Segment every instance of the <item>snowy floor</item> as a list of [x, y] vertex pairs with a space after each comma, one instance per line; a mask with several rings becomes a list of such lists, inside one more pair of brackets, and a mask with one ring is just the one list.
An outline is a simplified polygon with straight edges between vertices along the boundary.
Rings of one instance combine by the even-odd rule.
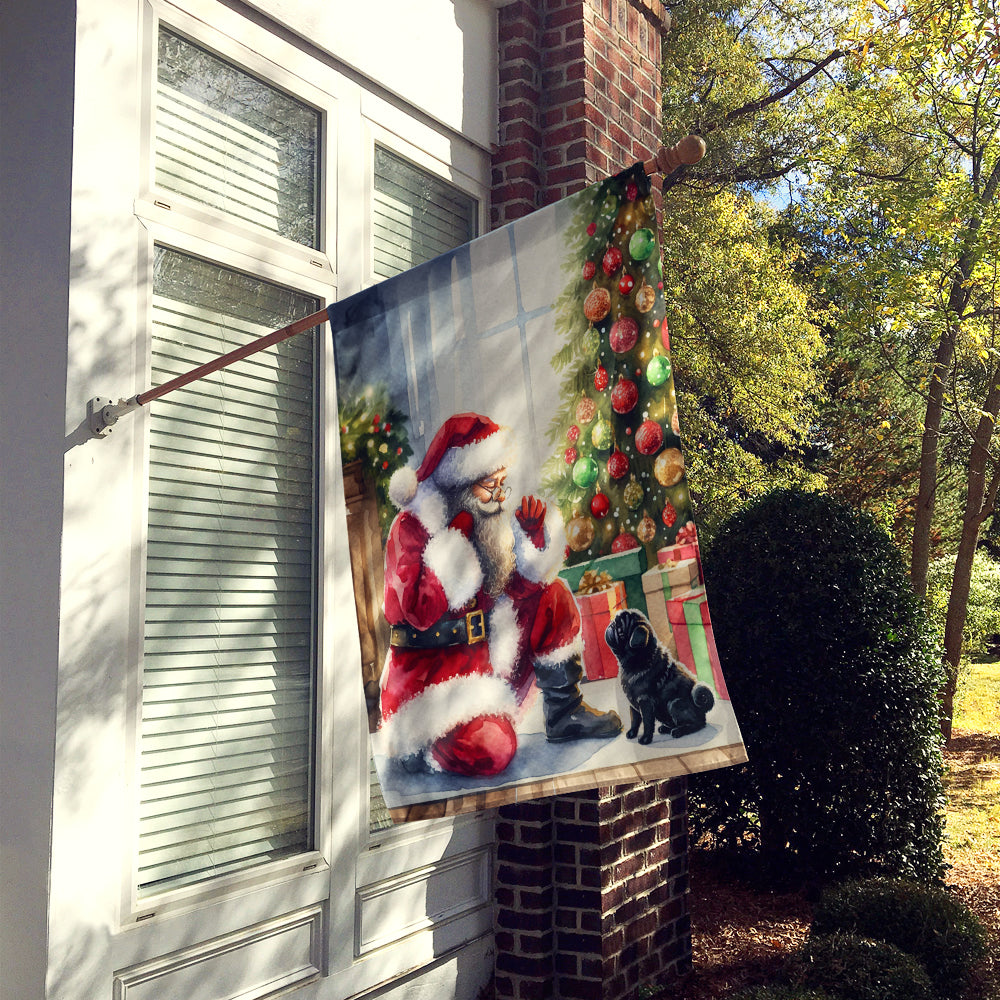
[[[371, 735], [375, 759], [386, 803], [390, 809], [493, 789], [504, 788], [557, 775], [596, 771], [621, 765], [741, 743], [741, 737], [730, 702], [718, 699], [702, 730], [678, 739], [656, 732], [650, 745], [640, 746], [636, 739], [628, 740], [623, 733], [611, 740], [583, 740], [557, 744], [548, 743], [545, 738], [539, 695], [518, 726], [518, 752], [504, 773], [492, 778], [467, 778], [443, 772], [409, 773], [382, 753], [380, 732]], [[623, 720], [625, 730], [629, 724], [629, 709], [617, 679], [587, 682], [581, 685], [585, 702], [598, 710], [615, 709]]]

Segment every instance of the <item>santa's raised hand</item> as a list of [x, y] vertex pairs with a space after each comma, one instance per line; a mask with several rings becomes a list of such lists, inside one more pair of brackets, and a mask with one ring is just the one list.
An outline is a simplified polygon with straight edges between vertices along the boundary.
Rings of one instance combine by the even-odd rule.
[[544, 524], [546, 512], [546, 502], [531, 495], [522, 497], [521, 505], [515, 512], [515, 516], [525, 533], [538, 549], [544, 546]]

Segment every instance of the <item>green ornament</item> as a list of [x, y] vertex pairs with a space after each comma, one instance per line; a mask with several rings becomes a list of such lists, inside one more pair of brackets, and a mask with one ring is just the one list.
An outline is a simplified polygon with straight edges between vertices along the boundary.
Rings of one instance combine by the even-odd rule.
[[625, 487], [623, 493], [623, 497], [626, 504], [630, 509], [635, 510], [642, 504], [644, 495], [641, 485], [633, 478]]
[[649, 383], [654, 386], [661, 386], [669, 379], [671, 372], [671, 362], [665, 355], [655, 354], [651, 359], [647, 366], [646, 373], [646, 377]]
[[606, 450], [610, 447], [612, 439], [612, 428], [610, 422], [600, 417], [593, 428], [591, 434], [591, 439], [594, 447], [602, 450]]
[[629, 252], [632, 258], [637, 261], [644, 261], [650, 257], [655, 247], [655, 240], [654, 233], [649, 228], [639, 228], [631, 237], [629, 243]]
[[572, 474], [573, 481], [575, 485], [582, 489], [588, 489], [596, 483], [598, 476], [598, 467], [596, 461], [589, 457], [584, 457], [577, 460], [573, 467]]
[[599, 332], [593, 327], [589, 327], [580, 340], [585, 354], [589, 356], [596, 356], [600, 348], [601, 340]]

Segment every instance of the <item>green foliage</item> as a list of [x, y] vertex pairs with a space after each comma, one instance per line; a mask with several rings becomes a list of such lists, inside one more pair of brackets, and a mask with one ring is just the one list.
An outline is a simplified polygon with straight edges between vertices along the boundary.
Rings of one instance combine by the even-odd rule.
[[[987, 653], [990, 637], [1000, 633], [1000, 563], [989, 556], [984, 549], [979, 549], [974, 560], [963, 638], [963, 657], [973, 657]], [[927, 598], [931, 619], [943, 631], [955, 561], [954, 557], [945, 557], [932, 562], [929, 570]]]
[[891, 944], [854, 935], [837, 933], [810, 938], [793, 965], [792, 978], [797, 985], [809, 988], [823, 988], [841, 1000], [934, 1000], [934, 993], [928, 974], [919, 961]]
[[972, 969], [986, 954], [986, 935], [981, 923], [962, 903], [943, 888], [926, 886], [902, 879], [871, 879], [827, 888], [814, 911], [813, 935], [849, 933], [890, 943], [923, 963], [939, 996], [949, 998], [960, 997]]
[[345, 466], [358, 461], [367, 479], [374, 483], [381, 527], [385, 537], [396, 510], [388, 496], [388, 483], [393, 472], [405, 465], [412, 452], [406, 429], [407, 418], [404, 413], [390, 405], [387, 389], [383, 386], [367, 386], [363, 392], [340, 401], [338, 412], [342, 461]]
[[936, 649], [893, 542], [869, 517], [830, 497], [797, 490], [777, 490], [745, 508], [724, 525], [704, 555], [716, 641], [749, 756], [749, 764], [692, 777], [692, 819], [695, 835], [710, 834], [723, 846], [741, 849], [770, 871], [814, 877], [889, 874], [932, 880], [942, 875], [943, 793], [937, 698], [942, 673]]

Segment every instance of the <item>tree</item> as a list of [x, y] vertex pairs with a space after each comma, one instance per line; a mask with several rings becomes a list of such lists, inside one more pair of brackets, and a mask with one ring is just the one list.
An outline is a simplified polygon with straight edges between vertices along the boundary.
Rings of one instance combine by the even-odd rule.
[[982, 526], [992, 517], [1000, 475], [993, 437], [1000, 399], [1000, 355], [996, 338], [997, 238], [1000, 232], [1000, 71], [997, 60], [1000, 25], [994, 0], [963, 4], [920, 0], [895, 8], [879, 2], [880, 16], [858, 26], [868, 58], [855, 64], [849, 79], [826, 95], [836, 130], [827, 134], [813, 171], [814, 190], [843, 239], [843, 249], [830, 266], [839, 282], [858, 301], [868, 292], [869, 315], [854, 317], [891, 360], [893, 350], [917, 348], [923, 352], [923, 370], [913, 387], [924, 403], [910, 567], [913, 589], [924, 595], [935, 527], [942, 446], [950, 435], [967, 453], [961, 511], [945, 512], [959, 522], [956, 562], [944, 632], [944, 656], [949, 675], [943, 692], [942, 727], [948, 735], [972, 563]]

